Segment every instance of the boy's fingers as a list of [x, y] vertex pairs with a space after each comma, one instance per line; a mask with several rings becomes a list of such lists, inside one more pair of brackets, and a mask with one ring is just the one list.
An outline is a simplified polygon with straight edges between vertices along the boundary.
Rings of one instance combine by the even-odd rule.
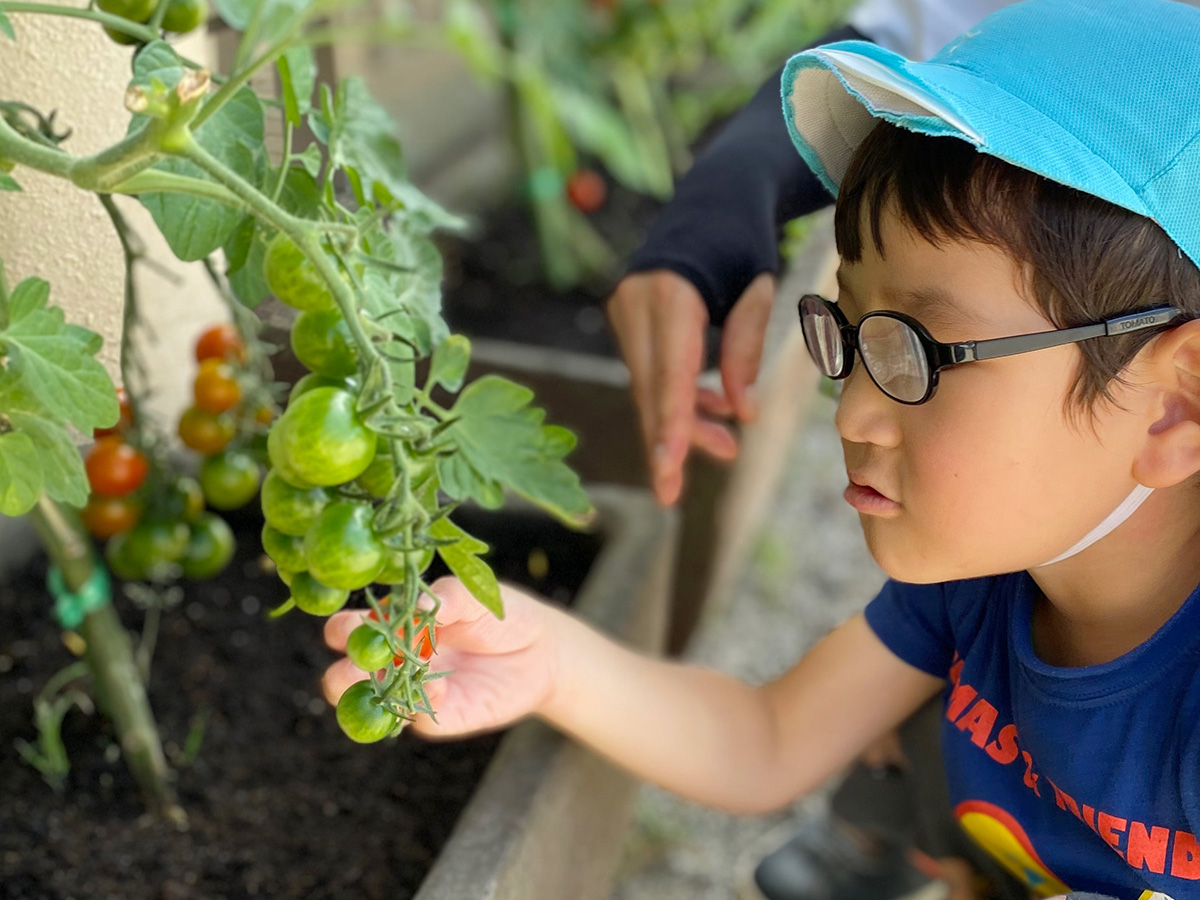
[[332, 649], [339, 652], [345, 652], [348, 637], [365, 619], [369, 610], [346, 610], [334, 614], [327, 619], [324, 628], [324, 638], [327, 645]]
[[723, 330], [720, 367], [725, 391], [739, 418], [743, 421], [752, 421], [758, 416], [758, 405], [752, 388], [758, 377], [767, 326], [774, 302], [775, 288], [774, 277], [769, 273], [762, 273], [753, 280], [731, 310]]
[[[441, 601], [435, 618], [440, 629], [463, 622], [475, 621], [487, 611], [477, 602], [463, 583], [453, 576], [444, 576], [436, 581], [430, 586], [434, 594]], [[422, 605], [427, 607], [432, 602], [423, 597]]]
[[734, 408], [727, 396], [710, 388], [702, 387], [697, 390], [696, 399], [696, 408], [702, 415], [719, 418], [732, 418], [734, 414]]
[[352, 685], [369, 677], [367, 673], [356, 667], [346, 657], [337, 661], [327, 668], [322, 680], [323, 692], [327, 701], [332, 705], [336, 705], [342, 694]]
[[692, 443], [697, 447], [716, 459], [722, 461], [731, 461], [737, 457], [739, 447], [735, 436], [729, 428], [717, 422], [700, 419], [693, 425]]

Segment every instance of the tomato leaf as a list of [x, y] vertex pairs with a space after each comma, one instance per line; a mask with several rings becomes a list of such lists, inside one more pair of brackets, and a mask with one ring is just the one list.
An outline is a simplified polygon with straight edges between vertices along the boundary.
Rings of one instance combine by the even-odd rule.
[[407, 184], [403, 154], [395, 133], [395, 126], [389, 115], [370, 94], [363, 80], [357, 76], [343, 79], [332, 98], [325, 92], [321, 110], [315, 114], [319, 127], [313, 130], [324, 135], [322, 139], [328, 148], [331, 167], [346, 169], [353, 183], [359, 184], [360, 204], [370, 198], [384, 203], [403, 192]]
[[281, 90], [287, 121], [294, 126], [301, 126], [304, 117], [312, 110], [312, 99], [316, 78], [316, 65], [312, 49], [307, 46], [297, 46], [286, 51], [277, 61], [281, 85]]
[[478, 555], [488, 552], [488, 545], [468, 534], [447, 518], [443, 518], [430, 524], [431, 535], [437, 540], [453, 540], [454, 543], [439, 546], [437, 552], [454, 575], [461, 580], [475, 599], [498, 618], [504, 618], [503, 604], [497, 579], [493, 571]]
[[51, 498], [75, 506], [83, 506], [88, 499], [89, 487], [82, 459], [72, 439], [59, 419], [18, 383], [18, 379], [5, 373], [0, 379], [0, 416], [6, 419], [13, 433], [21, 434], [30, 440], [34, 446], [41, 474], [41, 486]]
[[[238, 228], [244, 217], [242, 211], [219, 202], [180, 194], [150, 193], [140, 197], [177, 257], [185, 262], [202, 259], [224, 245]], [[261, 184], [267, 169], [263, 138], [263, 111], [260, 101], [251, 89], [244, 88], [236, 94], [197, 131], [196, 138], [204, 148], [252, 184]], [[155, 169], [208, 179], [200, 169], [186, 160], [170, 159], [156, 165]]]
[[15, 431], [0, 435], [0, 515], [17, 516], [27, 512], [34, 506], [41, 495], [43, 486], [43, 476], [35, 446], [27, 435]]
[[227, 241], [223, 248], [227, 261], [226, 277], [235, 296], [247, 307], [254, 308], [270, 294], [263, 269], [266, 249], [266, 243], [254, 217], [247, 216]]
[[436, 467], [442, 490], [454, 500], [473, 499], [484, 508], [497, 509], [503, 505], [504, 499], [503, 487], [500, 483], [482, 476], [460, 453], [438, 458]]
[[0, 32], [3, 32], [11, 41], [16, 41], [16, 35], [9, 19], [3, 11], [0, 11]]
[[470, 340], [462, 335], [451, 335], [440, 343], [433, 353], [430, 370], [431, 380], [452, 392], [458, 392], [462, 386], [469, 365], [470, 353]]
[[84, 328], [66, 323], [62, 309], [48, 306], [49, 285], [41, 279], [30, 278], [18, 285], [8, 302], [9, 325], [0, 332], [0, 339], [8, 358], [6, 374], [11, 376], [55, 416], [71, 422], [82, 431], [90, 433], [94, 428], [115, 425], [119, 416], [119, 408], [114, 387], [105, 368], [94, 358], [102, 343], [100, 336]]
[[487, 375], [470, 384], [463, 390], [451, 411], [459, 420], [446, 431], [447, 436], [453, 439], [464, 459], [485, 479], [496, 481], [533, 502], [570, 525], [580, 525], [591, 512], [591, 504], [576, 474], [561, 459], [571, 447], [560, 427], [544, 425], [545, 411], [529, 405], [534, 395], [529, 389], [496, 375]]
[[8, 191], [12, 192], [21, 191], [22, 189], [18, 182], [7, 173], [0, 171], [0, 191]]
[[[130, 87], [149, 88], [156, 80], [168, 89], [173, 89], [185, 73], [183, 63], [171, 45], [162, 40], [156, 40], [146, 45], [135, 55]], [[146, 117], [137, 117], [140, 121]]]

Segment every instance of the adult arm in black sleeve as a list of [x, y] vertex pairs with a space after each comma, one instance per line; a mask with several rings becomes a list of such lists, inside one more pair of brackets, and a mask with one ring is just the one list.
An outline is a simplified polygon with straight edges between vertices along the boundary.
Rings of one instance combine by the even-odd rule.
[[[719, 325], [756, 275], [779, 270], [779, 225], [830, 204], [833, 200], [793, 146], [782, 114], [780, 94], [781, 67], [700, 154], [691, 169], [677, 184], [675, 196], [657, 218], [644, 245], [632, 255], [628, 272], [670, 269], [695, 285], [707, 306], [711, 323]], [[823, 36], [810, 46], [866, 37], [851, 26], [843, 26]]]

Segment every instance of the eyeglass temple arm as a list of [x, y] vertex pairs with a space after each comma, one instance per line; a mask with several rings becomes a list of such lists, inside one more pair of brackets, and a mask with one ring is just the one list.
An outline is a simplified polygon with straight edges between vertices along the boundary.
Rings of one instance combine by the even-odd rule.
[[1179, 310], [1168, 306], [1112, 318], [1096, 324], [995, 339], [940, 345], [941, 354], [951, 364], [1002, 357], [1064, 345], [1098, 337], [1124, 334], [1165, 324], [1181, 314]]

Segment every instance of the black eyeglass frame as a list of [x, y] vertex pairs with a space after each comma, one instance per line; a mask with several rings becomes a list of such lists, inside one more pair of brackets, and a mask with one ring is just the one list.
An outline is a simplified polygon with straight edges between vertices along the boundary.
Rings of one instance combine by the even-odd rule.
[[1168, 305], [1121, 315], [1092, 324], [985, 340], [945, 343], [937, 341], [919, 321], [903, 313], [887, 310], [880, 310], [865, 314], [856, 325], [851, 325], [838, 305], [817, 294], [804, 294], [797, 305], [804, 340], [811, 356], [820, 369], [821, 361], [808, 340], [808, 333], [804, 326], [804, 305], [807, 300], [817, 301], [833, 314], [838, 324], [843, 346], [843, 365], [838, 374], [822, 373], [834, 380], [843, 380], [852, 372], [856, 349], [860, 356], [859, 333], [863, 322], [876, 317], [886, 317], [901, 322], [916, 334], [926, 356], [929, 372], [925, 394], [919, 400], [904, 400], [896, 397], [881, 386], [864, 361], [864, 367], [874, 383], [889, 398], [906, 405], [920, 405], [932, 398], [936, 391], [940, 370], [965, 363], [1021, 354], [1101, 337], [1121, 335], [1167, 324], [1184, 313]]

